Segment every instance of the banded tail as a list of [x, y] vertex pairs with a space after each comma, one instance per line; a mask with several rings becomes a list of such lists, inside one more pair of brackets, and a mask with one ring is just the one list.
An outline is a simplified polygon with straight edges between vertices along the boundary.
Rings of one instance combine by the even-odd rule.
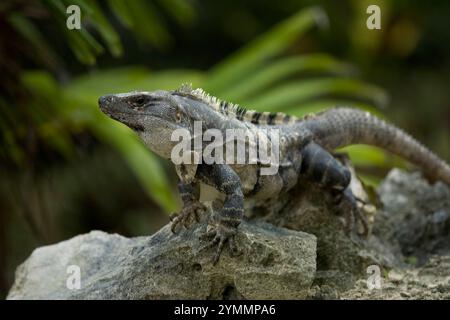
[[423, 145], [404, 131], [364, 111], [348, 108], [335, 108], [323, 112], [313, 117], [304, 119], [301, 123], [307, 127], [314, 134], [316, 141], [326, 149], [331, 150], [353, 144], [364, 144], [376, 146], [398, 155], [420, 168], [431, 181], [440, 180], [450, 186], [450, 166], [444, 161]]

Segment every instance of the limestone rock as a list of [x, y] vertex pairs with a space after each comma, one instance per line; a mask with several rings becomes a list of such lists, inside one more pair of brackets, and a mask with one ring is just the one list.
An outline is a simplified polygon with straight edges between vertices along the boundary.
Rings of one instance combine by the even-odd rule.
[[[9, 299], [221, 299], [226, 298], [265, 299], [273, 298], [284, 299], [304, 298], [314, 278], [316, 266], [316, 238], [308, 234], [275, 227], [268, 224], [251, 224], [243, 222], [237, 237], [238, 249], [241, 254], [235, 257], [230, 255], [229, 250], [225, 249], [217, 265], [213, 266], [210, 261], [213, 250], [198, 250], [205, 244], [198, 239], [206, 228], [205, 224], [199, 224], [177, 235], [172, 234], [168, 225], [152, 236], [148, 237], [126, 238], [118, 235], [95, 231], [57, 244], [39, 248], [17, 269], [15, 283], [8, 296]], [[80, 271], [80, 289], [68, 289], [66, 283], [71, 274], [67, 274], [67, 267], [73, 265], [78, 266]]]

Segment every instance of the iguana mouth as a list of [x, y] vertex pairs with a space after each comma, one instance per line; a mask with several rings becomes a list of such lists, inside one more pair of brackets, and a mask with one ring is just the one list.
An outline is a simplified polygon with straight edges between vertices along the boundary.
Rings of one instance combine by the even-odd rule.
[[127, 126], [134, 130], [138, 132], [142, 132], [144, 131], [144, 127], [142, 125], [134, 124], [126, 123], [124, 122]]
[[136, 131], [144, 131], [144, 127], [142, 125], [135, 123], [131, 122], [128, 120], [127, 119], [128, 113], [120, 112], [122, 113], [111, 114], [113, 113], [108, 113], [108, 114], [111, 118], [124, 124], [130, 128]]

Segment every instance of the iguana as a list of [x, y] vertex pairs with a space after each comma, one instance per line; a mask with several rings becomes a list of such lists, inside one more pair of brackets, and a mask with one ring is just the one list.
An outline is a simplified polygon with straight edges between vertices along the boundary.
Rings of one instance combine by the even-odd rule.
[[333, 108], [301, 119], [281, 113], [259, 112], [249, 110], [209, 95], [201, 89], [194, 89], [184, 84], [181, 88], [172, 91], [136, 92], [105, 95], [99, 98], [99, 106], [104, 113], [128, 126], [136, 132], [150, 149], [166, 159], [171, 158], [171, 152], [178, 141], [171, 141], [171, 136], [174, 130], [183, 128], [192, 132], [194, 121], [202, 121], [203, 128], [214, 128], [223, 132], [227, 129], [249, 129], [259, 131], [270, 128], [280, 130], [280, 167], [275, 175], [261, 175], [261, 169], [265, 164], [257, 163], [242, 165], [220, 163], [184, 165], [180, 164], [176, 166], [180, 179], [179, 190], [183, 204], [182, 211], [171, 216], [173, 232], [189, 224], [194, 218], [198, 222], [198, 215], [206, 209], [199, 199], [199, 183], [206, 183], [225, 195], [223, 206], [212, 221], [212, 228], [205, 233], [205, 238], [210, 239], [205, 247], [217, 247], [212, 259], [213, 263], [217, 262], [226, 242], [234, 253], [236, 249], [234, 238], [244, 214], [244, 198], [260, 203], [272, 199], [294, 187], [300, 179], [305, 179], [336, 195], [339, 206], [346, 206], [353, 217], [349, 222], [359, 218], [367, 233], [367, 225], [363, 215], [359, 212], [356, 201], [349, 187], [351, 176], [349, 170], [333, 156], [333, 150], [352, 144], [366, 144], [380, 147], [404, 158], [420, 168], [429, 179], [442, 181], [450, 186], [450, 166], [405, 132], [398, 128], [361, 110], [349, 108]]

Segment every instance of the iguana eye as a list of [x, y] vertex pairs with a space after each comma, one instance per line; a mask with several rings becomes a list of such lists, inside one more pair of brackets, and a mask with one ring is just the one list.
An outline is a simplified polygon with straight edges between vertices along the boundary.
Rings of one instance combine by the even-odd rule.
[[142, 105], [145, 101], [144, 97], [138, 97], [135, 102], [137, 103], [135, 104]]

